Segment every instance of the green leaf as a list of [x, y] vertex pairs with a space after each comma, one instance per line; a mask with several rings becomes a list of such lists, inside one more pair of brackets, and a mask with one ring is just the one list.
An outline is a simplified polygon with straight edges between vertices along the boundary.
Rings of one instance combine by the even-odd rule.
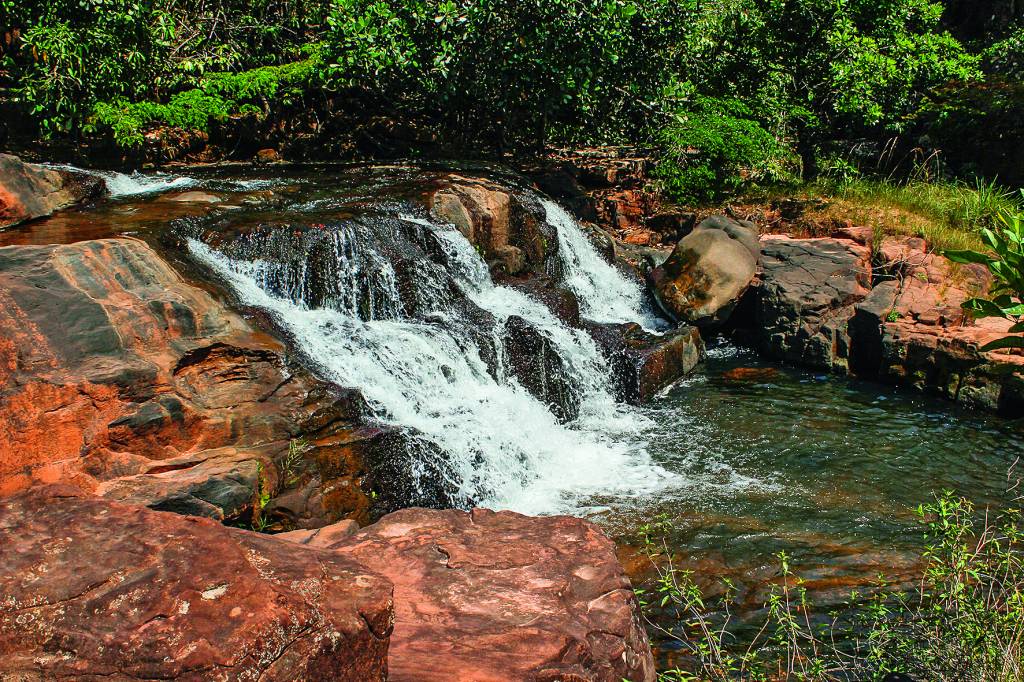
[[944, 256], [951, 261], [958, 263], [962, 263], [966, 264], [971, 263], [989, 264], [994, 260], [990, 256], [975, 251], [967, 250], [953, 250], [943, 252]]
[[1009, 336], [994, 341], [982, 346], [979, 350], [982, 352], [1004, 349], [1024, 349], [1024, 337], [1016, 336]]

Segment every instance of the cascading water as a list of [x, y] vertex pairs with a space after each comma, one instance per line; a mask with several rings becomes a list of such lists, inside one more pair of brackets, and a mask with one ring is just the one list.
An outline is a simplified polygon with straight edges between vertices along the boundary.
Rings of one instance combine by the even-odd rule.
[[603, 323], [618, 323], [637, 322], [650, 331], [658, 330], [660, 322], [651, 311], [640, 286], [626, 277], [613, 266], [600, 256], [575, 219], [553, 200], [545, 199], [541, 202], [545, 210], [547, 220], [557, 231], [563, 270], [563, 283], [575, 293], [580, 302], [583, 315], [590, 320]]
[[[267, 258], [281, 252], [264, 241], [246, 248], [216, 249], [194, 238], [188, 241], [190, 252], [226, 280], [244, 303], [267, 310], [326, 379], [360, 390], [380, 421], [405, 428], [443, 453], [443, 460], [431, 467], [414, 467], [413, 475], [442, 475], [455, 503], [470, 503], [531, 513], [547, 513], [587, 506], [595, 495], [627, 496], [661, 487], [670, 475], [650, 463], [639, 435], [645, 425], [642, 416], [614, 401], [605, 360], [591, 336], [563, 324], [544, 304], [515, 289], [495, 285], [484, 262], [464, 236], [452, 227], [406, 216], [380, 230], [389, 240], [403, 230], [413, 230], [440, 263], [422, 257], [414, 259], [413, 292], [400, 293], [388, 254], [369, 226], [357, 222], [337, 227], [319, 227], [300, 242], [296, 258]], [[638, 288], [601, 260], [575, 223], [572, 235], [561, 237], [567, 216], [546, 206], [560, 237], [566, 278], [573, 281], [588, 315], [637, 319], [641, 308]], [[578, 416], [566, 424], [504, 368], [503, 324], [513, 317], [521, 318], [542, 336], [558, 358], [579, 407]], [[595, 274], [578, 271], [599, 263], [605, 267]], [[309, 286], [314, 275], [322, 284]]]

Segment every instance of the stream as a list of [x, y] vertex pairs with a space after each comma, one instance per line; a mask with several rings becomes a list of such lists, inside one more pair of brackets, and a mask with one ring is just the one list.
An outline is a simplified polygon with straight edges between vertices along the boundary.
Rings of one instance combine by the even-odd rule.
[[[157, 244], [172, 229], [187, 247], [173, 256], [208, 277], [242, 305], [263, 311], [310, 367], [324, 379], [360, 389], [379, 421], [409, 429], [414, 455], [408, 474], [428, 500], [440, 496], [453, 506], [477, 505], [535, 514], [565, 513], [590, 517], [619, 540], [622, 558], [635, 576], [647, 570], [630, 546], [638, 527], [663, 514], [673, 521], [669, 547], [710, 591], [723, 576], [736, 582], [742, 607], [756, 612], [778, 570], [775, 554], [784, 550], [818, 602], [832, 604], [883, 572], [892, 580], [912, 580], [922, 539], [914, 509], [939, 489], [954, 490], [981, 505], [1006, 502], [1009, 471], [1024, 452], [1024, 432], [1013, 422], [966, 411], [922, 395], [763, 362], [750, 351], [713, 340], [699, 369], [646, 405], [637, 408], [616, 401], [602, 352], [586, 331], [568, 326], [539, 301], [519, 289], [495, 283], [477, 251], [455, 227], [437, 221], [416, 205], [420, 170], [407, 168], [376, 170], [337, 167], [317, 170], [190, 170], [187, 175], [106, 175], [113, 196], [93, 207], [72, 210], [1, 233], [0, 245], [65, 242], [129, 234]], [[550, 200], [537, 198], [558, 238], [561, 282], [577, 296], [583, 317], [601, 323], [635, 322], [657, 334], [665, 325], [652, 311], [639, 284], [603, 260], [577, 222]], [[563, 419], [524, 387], [504, 361], [511, 319], [525, 321], [559, 357], [572, 419]], [[175, 194], [193, 189], [217, 195], [210, 201], [173, 201]]]

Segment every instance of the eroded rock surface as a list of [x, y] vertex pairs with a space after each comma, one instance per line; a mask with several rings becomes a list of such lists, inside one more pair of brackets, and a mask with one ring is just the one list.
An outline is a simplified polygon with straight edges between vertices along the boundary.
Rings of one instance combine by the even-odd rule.
[[324, 386], [286, 363], [282, 348], [197, 287], [187, 284], [145, 243], [131, 239], [112, 239], [57, 246], [0, 248], [0, 495], [41, 483], [65, 481], [116, 499], [216, 518], [232, 517], [252, 507], [260, 497], [277, 492], [287, 477], [316, 478], [318, 472], [279, 471], [293, 436], [307, 434], [317, 461], [333, 467], [332, 479], [319, 478], [311, 495], [320, 507], [320, 524], [346, 516], [365, 517], [370, 500], [350, 484], [345, 495], [328, 496], [338, 478], [350, 483], [360, 475], [361, 448], [373, 444], [350, 437], [358, 412], [355, 399]]
[[672, 253], [665, 262], [651, 271], [649, 277], [653, 292], [664, 311], [678, 321], [702, 325], [714, 325], [726, 320], [736, 304], [753, 279], [756, 272], [758, 257], [757, 229], [751, 224], [736, 221], [724, 216], [714, 216], [705, 220], [679, 241]]
[[370, 563], [395, 584], [395, 626], [389, 654], [389, 679], [397, 682], [432, 681], [443, 678], [489, 682], [524, 680], [575, 682], [645, 682], [654, 679], [653, 662], [634, 594], [615, 555], [614, 545], [593, 523], [569, 517], [531, 518], [508, 512], [407, 509], [390, 515], [354, 535], [330, 546], [345, 555]]
[[387, 657], [393, 614], [390, 583], [345, 554], [297, 546], [272, 537], [225, 527], [208, 519], [189, 518], [84, 496], [81, 491], [65, 486], [47, 486], [0, 499], [0, 678], [15, 680], [254, 680], [343, 680], [361, 682], [387, 679]]
[[105, 183], [98, 177], [61, 170], [55, 170], [34, 164], [24, 163], [18, 157], [0, 153], [0, 230], [32, 219], [48, 216], [57, 211], [83, 201], [101, 196], [107, 191]]
[[769, 235], [761, 240], [762, 272], [759, 282], [751, 291], [756, 346], [768, 357], [846, 374], [850, 356], [848, 323], [854, 312], [853, 306], [869, 294], [871, 283], [871, 249], [850, 239], [792, 239], [785, 236]]

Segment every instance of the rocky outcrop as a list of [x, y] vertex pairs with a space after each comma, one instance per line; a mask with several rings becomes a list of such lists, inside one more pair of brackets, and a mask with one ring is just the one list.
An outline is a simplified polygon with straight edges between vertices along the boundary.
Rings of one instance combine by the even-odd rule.
[[750, 342], [768, 357], [823, 370], [912, 387], [967, 405], [1015, 416], [1024, 415], [1024, 355], [1003, 351], [981, 353], [978, 348], [1008, 333], [1009, 322], [993, 319], [971, 320], [960, 307], [969, 298], [986, 293], [992, 280], [984, 267], [955, 265], [933, 251], [919, 238], [885, 238], [872, 260], [871, 231], [865, 228], [843, 228], [830, 238], [796, 239], [783, 235], [765, 235], [761, 240], [762, 270], [741, 304], [734, 323], [744, 330], [738, 337]]
[[485, 179], [452, 175], [441, 179], [439, 188], [428, 195], [427, 202], [432, 214], [439, 219], [452, 224], [472, 243], [477, 246], [495, 274], [518, 275], [528, 272], [543, 273], [545, 258], [557, 242], [554, 233], [545, 222], [543, 208], [531, 202], [527, 196]]
[[664, 263], [650, 271], [649, 280], [656, 298], [664, 311], [678, 321], [701, 325], [714, 325], [726, 320], [736, 303], [750, 284], [756, 272], [759, 249], [756, 227], [749, 223], [736, 221], [724, 216], [714, 216], [703, 221], [680, 241]]
[[[208, 292], [185, 283], [146, 243], [130, 239], [112, 239], [61, 246], [0, 248], [0, 496], [39, 483], [62, 481], [120, 500], [220, 519], [245, 515], [287, 483], [308, 488], [304, 523], [316, 525], [348, 516], [366, 519], [370, 500], [359, 488], [363, 455], [376, 441], [358, 436], [359, 397], [326, 386], [286, 362], [283, 348], [212, 298]], [[292, 438], [305, 433], [311, 446], [298, 471], [283, 471]]]
[[395, 625], [389, 652], [389, 679], [396, 682], [433, 681], [439, 675], [477, 682], [533, 680], [576, 682], [654, 681], [653, 662], [634, 594], [615, 555], [615, 546], [593, 523], [569, 517], [531, 518], [508, 512], [407, 509], [388, 516], [350, 538], [328, 545], [342, 554], [371, 564], [394, 583]]
[[362, 682], [387, 679], [387, 661], [393, 614], [391, 584], [346, 554], [298, 546], [264, 535], [225, 527], [208, 519], [188, 518], [85, 496], [79, 489], [51, 485], [0, 500], [0, 652], [0, 678], [15, 680], [266, 680], [344, 680]]
[[704, 356], [704, 344], [697, 327], [682, 325], [675, 329], [661, 334], [655, 334], [645, 331], [640, 325], [633, 323], [622, 325], [608, 325], [588, 324], [588, 330], [608, 358], [616, 385], [618, 399], [635, 404], [640, 404], [651, 400], [662, 390], [673, 384], [694, 370]]
[[51, 169], [34, 164], [25, 163], [15, 156], [0, 153], [0, 230], [28, 220], [48, 216], [57, 211], [106, 193], [106, 186], [100, 178], [82, 173]]
[[871, 283], [871, 248], [848, 239], [793, 239], [783, 236], [767, 236], [761, 241], [762, 271], [759, 280], [749, 293], [753, 310], [754, 345], [767, 357], [845, 374], [848, 368], [850, 353], [849, 321], [854, 311], [853, 306], [869, 294]]
[[983, 266], [953, 264], [940, 255], [929, 251], [924, 240], [886, 238], [879, 250], [879, 269], [884, 277], [867, 298], [856, 306], [856, 313], [851, 322], [851, 333], [855, 341], [853, 364], [858, 375], [912, 387], [937, 394], [965, 405], [1017, 416], [1024, 415], [1024, 356], [1006, 351], [979, 353], [978, 348], [1009, 333], [1010, 322], [994, 318], [970, 319], [960, 305], [969, 298], [986, 293], [991, 284], [991, 276]]

